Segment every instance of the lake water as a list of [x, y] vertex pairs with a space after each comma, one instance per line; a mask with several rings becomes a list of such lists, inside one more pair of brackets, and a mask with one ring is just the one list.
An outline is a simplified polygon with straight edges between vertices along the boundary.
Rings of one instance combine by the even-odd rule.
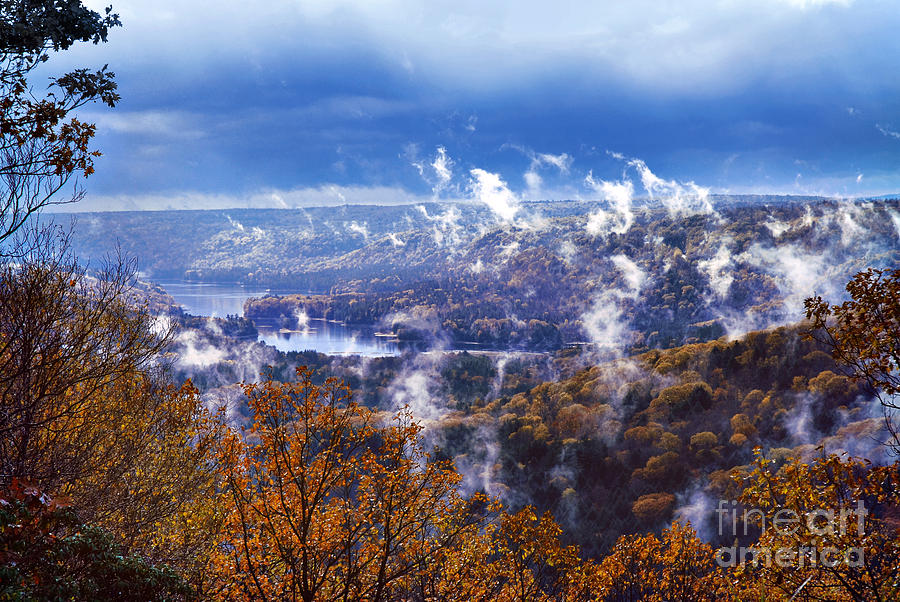
[[260, 340], [283, 351], [301, 351], [313, 349], [319, 352], [334, 355], [352, 355], [375, 356], [398, 355], [398, 344], [390, 338], [375, 336], [374, 329], [363, 327], [353, 327], [322, 320], [310, 319], [307, 326], [301, 330], [287, 332], [262, 326], [258, 326]]
[[[328, 354], [375, 356], [398, 355], [397, 343], [388, 338], [375, 336], [375, 330], [370, 327], [348, 325], [311, 319], [306, 327], [297, 331], [287, 331], [258, 324], [259, 340], [284, 352], [312, 350]], [[287, 294], [293, 291], [275, 291], [261, 287], [246, 286], [238, 284], [204, 283], [166, 280], [158, 282], [189, 314], [201, 316], [222, 317], [229, 315], [243, 316], [243, 304], [249, 297], [260, 297], [269, 294]]]
[[237, 284], [202, 283], [167, 280], [157, 282], [184, 308], [187, 313], [199, 316], [219, 317], [223, 318], [229, 315], [243, 316], [243, 305], [245, 300], [252, 297], [260, 297], [272, 291], [263, 287], [249, 287]]

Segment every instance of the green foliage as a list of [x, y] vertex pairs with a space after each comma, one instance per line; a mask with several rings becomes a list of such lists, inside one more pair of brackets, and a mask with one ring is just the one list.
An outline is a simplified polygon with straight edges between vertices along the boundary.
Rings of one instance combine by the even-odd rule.
[[15, 480], [6, 491], [0, 493], [0, 600], [121, 600], [125, 598], [137, 600], [182, 600], [190, 597], [191, 589], [175, 572], [165, 566], [154, 566], [140, 557], [129, 555], [115, 542], [112, 535], [98, 528], [81, 523], [74, 509], [64, 500], [54, 498]]

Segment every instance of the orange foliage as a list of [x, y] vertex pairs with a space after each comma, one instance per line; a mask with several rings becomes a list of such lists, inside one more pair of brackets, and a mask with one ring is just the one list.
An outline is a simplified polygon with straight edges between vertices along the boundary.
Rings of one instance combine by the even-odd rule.
[[390, 426], [379, 426], [372, 411], [350, 401], [348, 389], [331, 379], [323, 388], [311, 384], [308, 370], [300, 369], [299, 383], [281, 384], [270, 381], [244, 387], [255, 421], [244, 437], [232, 432], [222, 441], [221, 456], [226, 485], [226, 512], [223, 544], [213, 562], [219, 599], [385, 600], [413, 586], [466, 527], [469, 515], [466, 504], [455, 490], [460, 477], [446, 462], [433, 462], [421, 448], [420, 429], [406, 414], [397, 415]]

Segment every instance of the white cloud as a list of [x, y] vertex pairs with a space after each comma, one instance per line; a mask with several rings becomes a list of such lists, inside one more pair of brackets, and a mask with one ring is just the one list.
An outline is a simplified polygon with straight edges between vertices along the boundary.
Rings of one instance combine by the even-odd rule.
[[683, 183], [672, 180], [664, 180], [652, 172], [643, 160], [637, 159], [630, 159], [627, 165], [636, 169], [640, 175], [642, 184], [650, 197], [661, 201], [673, 218], [701, 213], [709, 214], [714, 212], [709, 196], [710, 189], [698, 185], [691, 181]]
[[506, 144], [501, 148], [508, 148], [518, 151], [530, 159], [529, 167], [523, 175], [530, 198], [536, 199], [547, 194], [543, 189], [544, 178], [538, 173], [544, 168], [555, 168], [562, 175], [568, 174], [573, 162], [573, 157], [566, 153], [557, 154], [547, 153], [538, 153], [529, 148], [514, 144]]
[[564, 174], [568, 173], [573, 160], [568, 154], [564, 153], [555, 155], [546, 153], [539, 153], [534, 156], [532, 163], [534, 167], [545, 165], [556, 167], [560, 172]]
[[697, 262], [698, 269], [706, 275], [710, 285], [717, 296], [721, 299], [725, 299], [729, 292], [734, 279], [733, 273], [734, 269], [732, 255], [724, 242], [718, 249], [715, 255], [708, 259], [702, 260]]
[[638, 267], [636, 263], [623, 254], [616, 254], [610, 258], [616, 268], [623, 276], [632, 296], [636, 296], [640, 291], [646, 279], [646, 274]]
[[[715, 214], [709, 195], [711, 189], [700, 186], [693, 182], [678, 182], [674, 180], [665, 180], [654, 174], [642, 159], [628, 159], [620, 153], [607, 151], [608, 155], [618, 160], [626, 162], [626, 168], [634, 168], [640, 177], [642, 185], [652, 200], [659, 200], [673, 218], [697, 214]], [[587, 225], [588, 233], [597, 236], [605, 236], [611, 233], [621, 234], [629, 230], [634, 221], [632, 202], [634, 195], [634, 183], [625, 173], [621, 181], [613, 182], [595, 179], [590, 171], [585, 179], [585, 184], [601, 195], [602, 199], [610, 203], [610, 209], [600, 209], [590, 215]]]
[[239, 222], [231, 218], [230, 216], [226, 215], [226, 217], [232, 227], [236, 230], [240, 232], [244, 232], [245, 231], [245, 227]]
[[347, 230], [352, 233], [362, 236], [364, 240], [368, 240], [369, 234], [367, 223], [363, 222], [361, 225], [357, 221], [353, 221], [347, 226]]
[[610, 233], [623, 234], [629, 230], [634, 221], [634, 215], [632, 209], [632, 201], [634, 194], [634, 187], [632, 182], [627, 179], [617, 182], [610, 182], [602, 180], [595, 180], [591, 171], [585, 179], [585, 183], [601, 195], [604, 200], [609, 202], [611, 206], [609, 211], [601, 209], [591, 214], [588, 219], [587, 228], [588, 233], [595, 236], [605, 236]]
[[446, 211], [439, 215], [430, 215], [424, 205], [417, 205], [416, 208], [423, 216], [427, 220], [432, 224], [432, 236], [436, 245], [448, 247], [452, 249], [458, 246], [463, 241], [463, 227], [460, 223], [461, 215], [456, 207], [450, 206]]
[[786, 4], [792, 7], [804, 10], [831, 5], [846, 7], [850, 6], [853, 2], [853, 0], [785, 0]]
[[619, 288], [612, 286], [604, 287], [593, 299], [589, 310], [581, 316], [585, 332], [597, 350], [602, 353], [614, 356], [620, 355], [633, 337], [625, 313], [627, 304], [637, 299], [646, 280], [646, 273], [633, 261], [622, 253], [609, 257], [616, 269], [622, 274], [626, 286]]
[[437, 153], [431, 165], [437, 175], [438, 181], [436, 193], [445, 188], [449, 183], [452, 177], [452, 161], [447, 155], [445, 148], [442, 146], [437, 148]]
[[451, 186], [453, 161], [448, 155], [445, 147], [438, 145], [434, 158], [429, 162], [418, 158], [418, 145], [410, 144], [406, 146], [402, 156], [409, 160], [411, 165], [416, 168], [419, 174], [432, 188], [433, 197], [436, 199]]
[[227, 355], [225, 351], [215, 346], [202, 341], [195, 330], [186, 330], [179, 334], [175, 341], [180, 345], [178, 362], [182, 365], [190, 367], [204, 367], [218, 363], [224, 360]]
[[[83, 47], [79, 52], [142, 62], [168, 62], [169, 68], [200, 71], [208, 61], [239, 62], [264, 71], [271, 56], [291, 56], [300, 65], [313, 58], [360, 50], [381, 57], [408, 75], [426, 73], [446, 84], [482, 91], [535, 80], [565, 64], [581, 66], [591, 75], [605, 74], [651, 86], [687, 91], [741, 85], [747, 81], [747, 70], [763, 74], [822, 59], [821, 48], [826, 45], [835, 52], [856, 48], [856, 37], [846, 35], [848, 23], [857, 17], [847, 9], [851, 0], [761, 0], [753, 2], [690, 0], [674, 3], [639, 0], [623, 3], [565, 0], [550, 4], [536, 0], [504, 1], [481, 3], [435, 0], [426, 5], [410, 0], [371, 2], [364, 0], [271, 0], [250, 5], [242, 0], [188, 0], [173, 8], [156, 0], [121, 0], [113, 4], [127, 26], [127, 35], [112, 35], [108, 50]], [[87, 0], [88, 6], [101, 11], [108, 0]], [[884, 17], [896, 18], [889, 4]], [[785, 61], [787, 47], [793, 60]]]
[[533, 198], [537, 197], [540, 193], [543, 181], [542, 177], [534, 171], [527, 171], [523, 176], [530, 195]]
[[884, 136], [896, 139], [900, 139], [900, 132], [898, 132], [880, 124], [876, 124], [876, 127], [880, 133], [882, 133]]
[[175, 110], [123, 111], [118, 109], [105, 111], [79, 111], [79, 119], [96, 124], [99, 133], [109, 132], [184, 140], [195, 140], [205, 136], [204, 131], [196, 126], [203, 116]]
[[474, 196], [477, 200], [487, 205], [499, 220], [506, 223], [512, 223], [520, 209], [520, 201], [498, 174], [475, 168], [470, 171], [473, 178], [470, 185]]
[[389, 240], [394, 247], [400, 247], [405, 246], [405, 242], [395, 233], [389, 233], [387, 236]]

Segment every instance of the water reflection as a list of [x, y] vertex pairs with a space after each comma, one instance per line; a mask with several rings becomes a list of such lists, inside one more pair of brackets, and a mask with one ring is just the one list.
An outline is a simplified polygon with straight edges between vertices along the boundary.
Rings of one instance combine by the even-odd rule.
[[159, 283], [187, 313], [198, 316], [223, 317], [230, 315], [243, 316], [243, 305], [246, 300], [252, 297], [261, 297], [273, 291], [263, 287], [246, 286], [239, 284], [202, 283], [171, 280], [164, 280]]
[[[372, 327], [350, 326], [318, 319], [310, 319], [301, 330], [286, 330], [271, 325], [257, 324], [260, 340], [284, 352], [313, 350], [328, 354], [376, 356], [395, 355], [399, 353], [397, 342], [389, 337], [378, 336]], [[187, 313], [200, 316], [223, 317], [230, 315], [243, 316], [243, 304], [248, 298], [280, 293], [285, 294], [296, 291], [274, 291], [261, 287], [246, 286], [237, 284], [203, 283], [174, 280], [158, 282]]]
[[258, 325], [260, 340], [283, 351], [298, 351], [313, 350], [323, 353], [337, 355], [355, 355], [374, 356], [395, 355], [399, 352], [397, 342], [392, 338], [377, 335], [372, 328], [352, 327], [319, 319], [310, 319], [304, 328], [297, 330], [288, 330]]

